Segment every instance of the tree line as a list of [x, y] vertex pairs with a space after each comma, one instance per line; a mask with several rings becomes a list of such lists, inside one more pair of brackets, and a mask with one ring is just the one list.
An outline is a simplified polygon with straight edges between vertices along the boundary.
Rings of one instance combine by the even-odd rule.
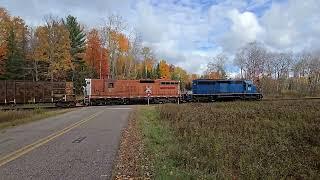
[[[239, 68], [240, 72], [234, 79], [251, 80], [257, 85], [259, 89], [265, 96], [281, 97], [288, 96], [286, 97], [319, 96], [320, 94], [320, 55], [319, 51], [304, 51], [296, 53], [289, 51], [273, 51], [263, 43], [255, 41], [256, 42], [251, 42], [238, 49], [233, 58], [233, 65]], [[229, 60], [225, 52], [213, 57], [212, 61], [208, 63], [207, 68], [201, 78], [212, 79], [224, 79], [229, 78], [226, 72], [226, 64]]]
[[[0, 7], [0, 79], [15, 80], [50, 81], [73, 81], [77, 92], [81, 94], [81, 88], [84, 84], [84, 78], [143, 79], [165, 79], [180, 80], [182, 88], [191, 89], [191, 81], [196, 78], [217, 79], [224, 79], [229, 78], [225, 67], [229, 57], [223, 53], [217, 55], [208, 63], [207, 68], [201, 76], [194, 74], [188, 74], [183, 68], [169, 64], [166, 60], [157, 58], [150, 47], [143, 46], [139, 32], [131, 31], [125, 21], [119, 16], [113, 15], [107, 18], [101, 28], [87, 28], [71, 15], [64, 18], [49, 16], [44, 17], [44, 23], [36, 27], [29, 27], [21, 17], [11, 16], [7, 10]], [[246, 79], [253, 80], [263, 94], [273, 96], [316, 96], [320, 94], [320, 54], [313, 52], [304, 52], [300, 53], [273, 51], [269, 50], [263, 43], [251, 42], [240, 48], [234, 56], [234, 65], [239, 68], [240, 72], [236, 79]]]
[[302, 51], [304, 52], [294, 53], [290, 51], [270, 51], [263, 43], [257, 42], [252, 42], [239, 49], [234, 58], [234, 64], [240, 68], [240, 75], [236, 78], [245, 79], [250, 79], [254, 81], [265, 95], [274, 96], [320, 96], [320, 55], [316, 51], [312, 52]]
[[190, 81], [190, 76], [183, 68], [169, 64], [165, 59], [157, 59], [150, 47], [142, 46], [142, 42], [138, 32], [134, 32], [128, 33], [129, 28], [125, 22], [120, 16], [115, 15], [109, 16], [101, 28], [96, 28], [86, 29], [84, 24], [79, 23], [76, 17], [70, 15], [64, 18], [49, 16], [44, 17], [44, 24], [36, 27], [29, 27], [21, 17], [11, 16], [9, 12], [4, 8], [0, 8], [0, 79], [13, 80], [54, 81], [73, 81], [79, 94], [86, 78], [99, 78], [104, 79], [108, 78], [121, 79], [167, 79], [180, 80], [183, 87]]

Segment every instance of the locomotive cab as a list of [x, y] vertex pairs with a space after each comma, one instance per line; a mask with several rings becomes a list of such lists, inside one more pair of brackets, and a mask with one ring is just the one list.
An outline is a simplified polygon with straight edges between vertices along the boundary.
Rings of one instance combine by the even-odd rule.
[[245, 83], [245, 92], [248, 93], [257, 93], [258, 92], [257, 88], [253, 83], [252, 81], [248, 80], [244, 81]]

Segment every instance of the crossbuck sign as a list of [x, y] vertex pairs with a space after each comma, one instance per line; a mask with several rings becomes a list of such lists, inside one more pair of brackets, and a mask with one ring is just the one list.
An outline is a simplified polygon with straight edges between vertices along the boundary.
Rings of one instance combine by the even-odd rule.
[[150, 96], [152, 93], [151, 87], [146, 87], [146, 90], [145, 91], [148, 96]]

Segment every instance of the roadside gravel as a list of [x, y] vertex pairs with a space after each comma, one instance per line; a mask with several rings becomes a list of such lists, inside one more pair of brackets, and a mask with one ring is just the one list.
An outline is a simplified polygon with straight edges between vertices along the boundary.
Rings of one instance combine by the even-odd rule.
[[128, 124], [127, 128], [123, 131], [119, 149], [117, 159], [115, 163], [113, 174], [113, 179], [119, 180], [120, 179], [152, 179], [152, 166], [149, 158], [147, 154], [145, 153], [142, 138], [142, 133], [139, 127], [139, 106], [136, 110], [131, 113]]

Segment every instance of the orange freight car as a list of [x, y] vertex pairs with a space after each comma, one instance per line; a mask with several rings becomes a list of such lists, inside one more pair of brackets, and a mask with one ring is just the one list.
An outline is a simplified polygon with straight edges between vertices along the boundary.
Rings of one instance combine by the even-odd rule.
[[84, 88], [85, 92], [85, 98], [86, 102], [92, 105], [103, 104], [125, 104], [145, 102], [149, 99], [151, 103], [158, 103], [175, 102], [179, 101], [180, 95], [180, 86], [179, 81], [167, 80], [160, 80], [162, 79], [154, 80], [123, 80], [101, 79], [86, 79], [86, 87]]

